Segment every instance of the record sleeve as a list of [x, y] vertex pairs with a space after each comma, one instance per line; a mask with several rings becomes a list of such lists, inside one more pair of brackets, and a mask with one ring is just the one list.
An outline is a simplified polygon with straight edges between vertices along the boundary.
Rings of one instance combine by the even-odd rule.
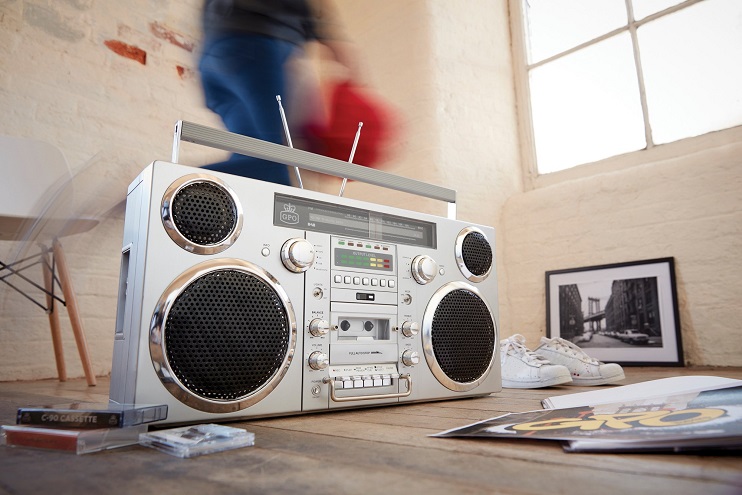
[[109, 428], [123, 428], [167, 419], [167, 405], [139, 405], [98, 403], [90, 402], [73, 402], [69, 403], [51, 405], [22, 407], [18, 409], [16, 423], [20, 425], [29, 425], [62, 428], [90, 429]]
[[464, 437], [541, 439], [560, 441], [566, 452], [682, 452], [742, 449], [742, 385], [708, 390], [645, 397], [640, 399], [556, 409], [549, 409], [507, 414], [433, 435], [437, 437]]
[[153, 448], [177, 457], [186, 458], [254, 445], [254, 433], [248, 432], [244, 429], [214, 424], [202, 424], [200, 425], [188, 426], [144, 433], [140, 434], [139, 441], [141, 445]]
[[27, 447], [72, 452], [78, 455], [131, 445], [138, 444], [139, 435], [147, 431], [148, 425], [139, 425], [130, 427], [97, 429], [60, 429], [30, 426], [7, 425], [2, 427], [2, 442], [9, 446], [20, 447]]

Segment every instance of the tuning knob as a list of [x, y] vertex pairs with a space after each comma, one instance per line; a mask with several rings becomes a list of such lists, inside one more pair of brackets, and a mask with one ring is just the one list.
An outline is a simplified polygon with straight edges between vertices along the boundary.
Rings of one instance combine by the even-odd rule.
[[412, 260], [411, 267], [411, 272], [413, 277], [417, 283], [424, 285], [432, 281], [436, 276], [438, 269], [437, 263], [430, 257], [426, 255], [421, 255], [416, 257]]
[[409, 321], [404, 321], [401, 326], [401, 330], [404, 336], [409, 337], [413, 337], [419, 333], [419, 327], [418, 323]]
[[411, 350], [405, 350], [402, 354], [402, 363], [407, 366], [413, 366], [418, 364], [420, 360], [418, 352]]
[[297, 273], [304, 272], [310, 268], [314, 262], [315, 258], [315, 253], [314, 246], [307, 240], [299, 238], [287, 240], [282, 247], [280, 256], [285, 267], [291, 271]]
[[324, 353], [319, 351], [315, 351], [309, 356], [308, 363], [311, 368], [315, 370], [322, 370], [326, 368], [329, 364], [329, 360], [328, 355]]
[[310, 322], [309, 326], [309, 330], [310, 334], [316, 337], [322, 336], [328, 333], [330, 328], [329, 323], [325, 320], [319, 318], [315, 318]]

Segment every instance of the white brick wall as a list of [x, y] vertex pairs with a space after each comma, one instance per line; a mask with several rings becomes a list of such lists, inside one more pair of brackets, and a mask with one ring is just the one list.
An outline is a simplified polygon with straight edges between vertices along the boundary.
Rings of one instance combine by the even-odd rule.
[[502, 223], [506, 238], [503, 254], [507, 273], [507, 283], [501, 290], [507, 296], [501, 305], [505, 336], [520, 332], [533, 344], [545, 333], [545, 271], [668, 257], [675, 257], [681, 328], [686, 363], [692, 365], [742, 366], [742, 340], [739, 336], [739, 322], [742, 316], [738, 299], [742, 291], [742, 196], [742, 128], [725, 132], [727, 144], [711, 143], [714, 147], [686, 155], [571, 181], [512, 196], [502, 211]]
[[[194, 68], [196, 54], [153, 34], [153, 23], [197, 44], [199, 38], [198, 17], [199, 0], [177, 2], [134, 0], [126, 2], [81, 0], [59, 2], [8, 0], [0, 2], [0, 88], [0, 133], [46, 140], [61, 148], [76, 175], [77, 206], [87, 214], [96, 214], [124, 199], [129, 181], [152, 160], [169, 158], [174, 123], [180, 118], [218, 127], [219, 120], [204, 107]], [[62, 239], [79, 301], [95, 373], [101, 375], [110, 373], [124, 210], [119, 206], [91, 232]], [[0, 290], [0, 380], [10, 380], [55, 377], [56, 372], [47, 316], [37, 307], [4, 286]], [[84, 375], [65, 309], [61, 310], [61, 322], [69, 377]], [[113, 52], [103, 43], [110, 39], [134, 46], [147, 52], [146, 65]], [[192, 145], [183, 156], [184, 163], [198, 164], [223, 154]], [[7, 261], [18, 249], [17, 243], [0, 243], [0, 260]], [[39, 280], [39, 268], [27, 271]], [[185, 68], [182, 78], [177, 66]]]
[[[349, 37], [355, 42], [368, 83], [398, 111], [404, 125], [387, 171], [457, 189], [459, 218], [497, 226], [502, 335], [518, 332], [534, 337], [544, 331], [543, 272], [550, 269], [659, 256], [677, 257], [684, 330], [688, 360], [696, 364], [740, 364], [740, 339], [735, 339], [739, 310], [732, 297], [740, 293], [739, 252], [739, 184], [733, 163], [714, 161], [700, 172], [697, 163], [677, 166], [667, 163], [563, 184], [522, 194], [510, 53], [507, 1], [337, 0]], [[219, 119], [204, 107], [194, 64], [200, 38], [198, 12], [201, 0], [129, 0], [0, 0], [0, 133], [44, 139], [60, 147], [78, 176], [85, 212], [98, 214], [123, 198], [129, 181], [152, 159], [169, 159], [173, 125], [180, 118], [219, 128]], [[88, 233], [63, 239], [79, 300], [96, 374], [110, 373], [124, 211], [119, 205]], [[56, 373], [46, 314], [11, 291], [0, 287], [0, 381], [55, 377]], [[445, 205], [352, 182], [345, 191], [347, 196], [444, 215]], [[61, 317], [69, 376], [83, 376], [64, 309]], [[221, 158], [224, 153], [193, 145], [183, 146], [182, 162], [194, 165]], [[116, 53], [105, 42], [121, 42], [146, 52], [146, 65]], [[340, 181], [314, 178], [305, 182], [312, 188], [335, 193]], [[0, 243], [0, 259], [4, 260], [18, 248], [14, 243]], [[193, 43], [194, 51], [181, 47]]]
[[[198, 14], [201, 1], [133, 0], [119, 3], [112, 0], [4, 0], [0, 4], [0, 106], [3, 110], [0, 133], [42, 138], [62, 148], [72, 168], [78, 171], [79, 189], [104, 197], [83, 197], [96, 212], [123, 199], [128, 183], [150, 160], [169, 158], [173, 124], [180, 119], [220, 127], [217, 117], [205, 109], [194, 65], [200, 36]], [[360, 62], [369, 84], [397, 110], [403, 127], [387, 171], [458, 189], [459, 217], [490, 224], [495, 223], [499, 206], [518, 181], [512, 88], [508, 72], [510, 64], [506, 1], [472, 1], [461, 7], [445, 2], [379, 0], [358, 2], [336, 1], [350, 39], [356, 42]], [[93, 231], [63, 240], [77, 292], [96, 374], [107, 374], [110, 369], [124, 209], [118, 207]], [[5, 289], [0, 290], [0, 380], [54, 377], [56, 373], [46, 316], [37, 308]], [[445, 204], [354, 182], [347, 186], [346, 196], [445, 215]], [[83, 376], [64, 309], [62, 323], [69, 376]], [[186, 143], [181, 161], [199, 165], [224, 154]], [[120, 42], [146, 52], [146, 64], [113, 52], [105, 42]], [[311, 177], [304, 181], [312, 188], [337, 193], [339, 180]], [[501, 185], [506, 176], [503, 194], [491, 194], [490, 182]], [[498, 35], [489, 43], [480, 42], [493, 28]], [[3, 242], [0, 253], [12, 252], [14, 245]], [[498, 143], [497, 153], [488, 145], [498, 138], [506, 142]], [[173, 35], [174, 43], [162, 35], [163, 28]], [[321, 63], [327, 74], [333, 74], [330, 63]], [[196, 44], [192, 52], [177, 45]], [[481, 21], [472, 27], [472, 15]]]

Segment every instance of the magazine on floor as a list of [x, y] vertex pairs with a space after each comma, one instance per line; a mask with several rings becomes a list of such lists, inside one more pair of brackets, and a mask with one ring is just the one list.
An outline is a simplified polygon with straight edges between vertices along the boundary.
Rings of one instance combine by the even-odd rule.
[[545, 409], [552, 409], [592, 405], [642, 399], [659, 396], [674, 395], [684, 393], [697, 392], [732, 386], [742, 386], [742, 380], [716, 376], [678, 376], [646, 381], [622, 386], [602, 387], [583, 392], [567, 394], [546, 398], [541, 401], [542, 405]]
[[520, 438], [560, 441], [567, 452], [643, 452], [650, 451], [673, 452], [738, 449], [742, 448], [742, 386], [734, 385], [725, 388], [691, 392], [594, 405], [507, 414], [480, 422], [432, 435], [438, 437]]

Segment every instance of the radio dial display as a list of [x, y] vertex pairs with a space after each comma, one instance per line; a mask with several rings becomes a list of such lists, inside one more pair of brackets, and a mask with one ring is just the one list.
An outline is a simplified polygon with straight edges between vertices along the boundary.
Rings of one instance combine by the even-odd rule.
[[398, 244], [404, 244], [436, 248], [436, 223], [392, 215], [375, 211], [328, 203], [288, 195], [276, 194], [274, 200], [273, 225], [288, 227], [343, 236], [354, 237]]

